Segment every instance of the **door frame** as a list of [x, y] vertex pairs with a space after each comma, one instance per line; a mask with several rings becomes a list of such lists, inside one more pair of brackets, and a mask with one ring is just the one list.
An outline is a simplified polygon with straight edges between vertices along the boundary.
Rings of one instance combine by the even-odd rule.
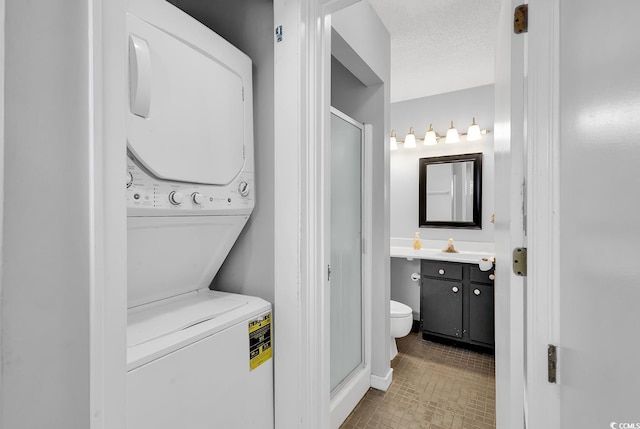
[[[4, 126], [5, 104], [5, 96], [4, 92], [5, 82], [5, 0], [0, 0], [0, 95], [0, 244], [3, 243], [4, 219], [4, 162], [5, 142], [4, 138], [5, 134]], [[3, 410], [2, 393], [2, 377], [4, 365], [4, 360], [2, 334], [2, 330], [0, 327], [0, 414]], [[0, 245], [0, 298], [2, 295], [4, 250], [4, 246]], [[3, 304], [0, 300], [0, 326], [3, 319]]]
[[[547, 348], [549, 344], [559, 344], [559, 320], [557, 314], [559, 283], [559, 221], [558, 217], [559, 199], [559, 97], [558, 89], [559, 77], [559, 0], [539, 0], [529, 10], [528, 33], [523, 35], [524, 85], [524, 121], [521, 125], [525, 132], [524, 147], [524, 157], [526, 168], [524, 172], [524, 211], [526, 215], [526, 246], [528, 250], [528, 270], [523, 298], [525, 315], [522, 330], [516, 330], [515, 334], [524, 336], [524, 356], [519, 363], [511, 357], [511, 363], [518, 363], [509, 369], [510, 378], [523, 376], [523, 383], [511, 381], [510, 390], [504, 390], [506, 396], [517, 399], [507, 403], [497, 394], [497, 429], [506, 429], [527, 427], [534, 428], [542, 427], [555, 428], [560, 427], [560, 389], [558, 384], [552, 384], [547, 381]], [[501, 359], [496, 351], [496, 373], [497, 393], [510, 383], [500, 371]], [[512, 301], [511, 313], [516, 314], [518, 302]], [[510, 3], [510, 12], [519, 2], [505, 0], [505, 4]], [[517, 285], [512, 281], [507, 287], [513, 288]], [[496, 110], [500, 100], [496, 97]], [[512, 80], [519, 77], [512, 75]]]
[[275, 237], [274, 248], [275, 275], [274, 302], [274, 394], [275, 427], [294, 428], [325, 429], [330, 425], [329, 356], [327, 321], [329, 313], [327, 293], [324, 227], [327, 221], [324, 208], [324, 173], [326, 166], [322, 151], [329, 129], [331, 89], [330, 83], [331, 27], [328, 15], [355, 3], [360, 0], [302, 0], [295, 2], [284, 0], [274, 0], [274, 28], [282, 28], [282, 40], [274, 40], [275, 71], [274, 80], [274, 133], [275, 137], [274, 160]]
[[526, 426], [532, 428], [542, 427], [553, 428], [560, 427], [560, 385], [547, 382], [547, 348], [549, 344], [559, 345], [560, 328], [558, 315], [560, 267], [559, 254], [559, 168], [560, 152], [559, 129], [559, 56], [560, 34], [559, 21], [560, 7], [559, 0], [539, 0], [529, 10], [528, 28], [527, 79], [527, 110], [528, 138], [527, 153], [528, 163], [527, 176], [528, 190], [527, 194], [528, 262], [527, 316], [526, 325], [525, 412]]
[[123, 184], [119, 179], [126, 167], [126, 123], [122, 107], [127, 105], [126, 82], [127, 84], [125, 13], [126, 7], [125, 0], [87, 0], [90, 14], [88, 18], [90, 25], [89, 43], [90, 71], [90, 117], [91, 172], [92, 230], [91, 235], [94, 251], [91, 255], [91, 301], [88, 305], [91, 319], [90, 340], [90, 424], [91, 429], [104, 429], [114, 427], [124, 427], [126, 420], [126, 354], [127, 297], [126, 216], [126, 202], [122, 195]]

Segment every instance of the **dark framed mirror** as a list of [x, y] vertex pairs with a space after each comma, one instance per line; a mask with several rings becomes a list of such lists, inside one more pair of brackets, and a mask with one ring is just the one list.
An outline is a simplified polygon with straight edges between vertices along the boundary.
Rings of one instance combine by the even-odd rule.
[[482, 153], [474, 153], [459, 155], [419, 158], [419, 227], [481, 229], [482, 183]]

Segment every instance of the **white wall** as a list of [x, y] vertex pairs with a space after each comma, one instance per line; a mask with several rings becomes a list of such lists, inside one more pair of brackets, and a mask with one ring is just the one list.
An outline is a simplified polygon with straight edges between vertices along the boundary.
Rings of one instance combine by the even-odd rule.
[[[400, 143], [398, 150], [391, 152], [391, 238], [412, 239], [416, 231], [420, 231], [422, 239], [433, 240], [445, 240], [452, 237], [457, 241], [485, 242], [492, 243], [494, 238], [494, 228], [489, 219], [494, 209], [494, 167], [493, 134], [489, 133], [476, 142], [467, 142], [463, 136], [459, 144], [445, 144], [442, 139], [436, 146], [425, 146], [419, 142], [415, 149], [404, 149]], [[478, 152], [483, 152], [483, 163], [482, 229], [418, 228], [418, 158]], [[440, 136], [445, 134], [452, 119], [459, 132], [465, 132], [474, 117], [481, 127], [493, 131], [494, 111], [494, 89], [493, 84], [479, 87], [395, 103], [391, 104], [391, 127], [395, 129], [399, 140], [403, 140], [410, 127], [414, 127], [417, 138], [422, 138], [431, 123]]]
[[[173, 4], [184, 10], [227, 40], [250, 57], [253, 63], [254, 124], [255, 164], [255, 186], [256, 198], [255, 207], [247, 223], [212, 284], [213, 289], [261, 297], [273, 303], [274, 295], [274, 190], [274, 89], [273, 4], [272, 0], [244, 0], [231, 2], [222, 0], [204, 2], [196, 0], [170, 0]], [[221, 130], [221, 134], [227, 138], [233, 138], [234, 130]]]
[[124, 23], [124, 0], [84, 0], [69, 2], [30, 2], [14, 1], [1, 3], [7, 19], [2, 22], [7, 56], [4, 65], [6, 96], [3, 104], [5, 122], [3, 164], [3, 257], [1, 310], [2, 374], [0, 400], [0, 427], [90, 427], [94, 429], [125, 426], [126, 298], [126, 208], [123, 196], [122, 172], [126, 167], [124, 154], [126, 149], [125, 119], [122, 113], [126, 100], [126, 59]]
[[2, 320], [3, 362], [2, 407], [0, 415], [1, 426], [7, 428], [58, 427], [89, 427], [89, 304], [90, 299], [89, 174], [88, 14], [86, 1], [39, 3], [38, 8], [25, 6], [23, 2], [8, 2], [6, 9], [6, 81], [4, 193]]
[[[340, 47], [340, 52], [335, 53], [351, 70], [333, 58], [331, 72], [331, 104], [356, 120], [372, 124], [373, 128], [373, 199], [371, 205], [373, 238], [371, 243], [373, 272], [371, 274], [372, 286], [372, 375], [378, 377], [387, 377], [389, 370], [389, 334], [388, 307], [390, 286], [388, 213], [388, 178], [389, 164], [387, 135], [389, 127], [390, 36], [368, 2], [360, 2], [331, 15], [331, 24], [341, 41], [332, 36], [332, 53], [335, 44]], [[350, 46], [355, 55], [348, 55], [343, 49], [342, 40]]]

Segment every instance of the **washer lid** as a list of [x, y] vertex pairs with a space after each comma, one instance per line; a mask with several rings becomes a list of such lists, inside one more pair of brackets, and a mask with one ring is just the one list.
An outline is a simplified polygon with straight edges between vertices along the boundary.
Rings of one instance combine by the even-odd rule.
[[212, 338], [233, 326], [237, 326], [246, 331], [247, 359], [249, 355], [249, 325], [252, 319], [263, 316], [271, 310], [270, 304], [261, 298], [203, 289], [128, 310], [127, 329], [127, 372], [196, 343], [206, 338]]
[[251, 70], [251, 60], [212, 31], [205, 40], [187, 42], [172, 33], [152, 25], [127, 13], [127, 26], [129, 34], [129, 83], [130, 103], [127, 124], [128, 147], [138, 160], [158, 178], [175, 181], [216, 185], [228, 185], [243, 168], [245, 158], [246, 126], [243, 78], [239, 72], [227, 64], [241, 64]]
[[127, 347], [133, 347], [168, 335], [216, 318], [248, 304], [247, 299], [239, 295], [222, 294], [208, 291], [202, 292], [193, 292], [177, 298], [165, 300], [143, 311], [132, 311], [128, 316]]
[[404, 304], [391, 300], [390, 301], [390, 317], [394, 318], [395, 317], [405, 317], [412, 314], [412, 309], [408, 306]]

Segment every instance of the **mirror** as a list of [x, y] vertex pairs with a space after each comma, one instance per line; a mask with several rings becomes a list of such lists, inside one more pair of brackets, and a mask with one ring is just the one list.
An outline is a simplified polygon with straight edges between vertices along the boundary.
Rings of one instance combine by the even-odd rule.
[[419, 227], [430, 227], [481, 229], [482, 175], [482, 153], [469, 154], [423, 158], [419, 159]]

